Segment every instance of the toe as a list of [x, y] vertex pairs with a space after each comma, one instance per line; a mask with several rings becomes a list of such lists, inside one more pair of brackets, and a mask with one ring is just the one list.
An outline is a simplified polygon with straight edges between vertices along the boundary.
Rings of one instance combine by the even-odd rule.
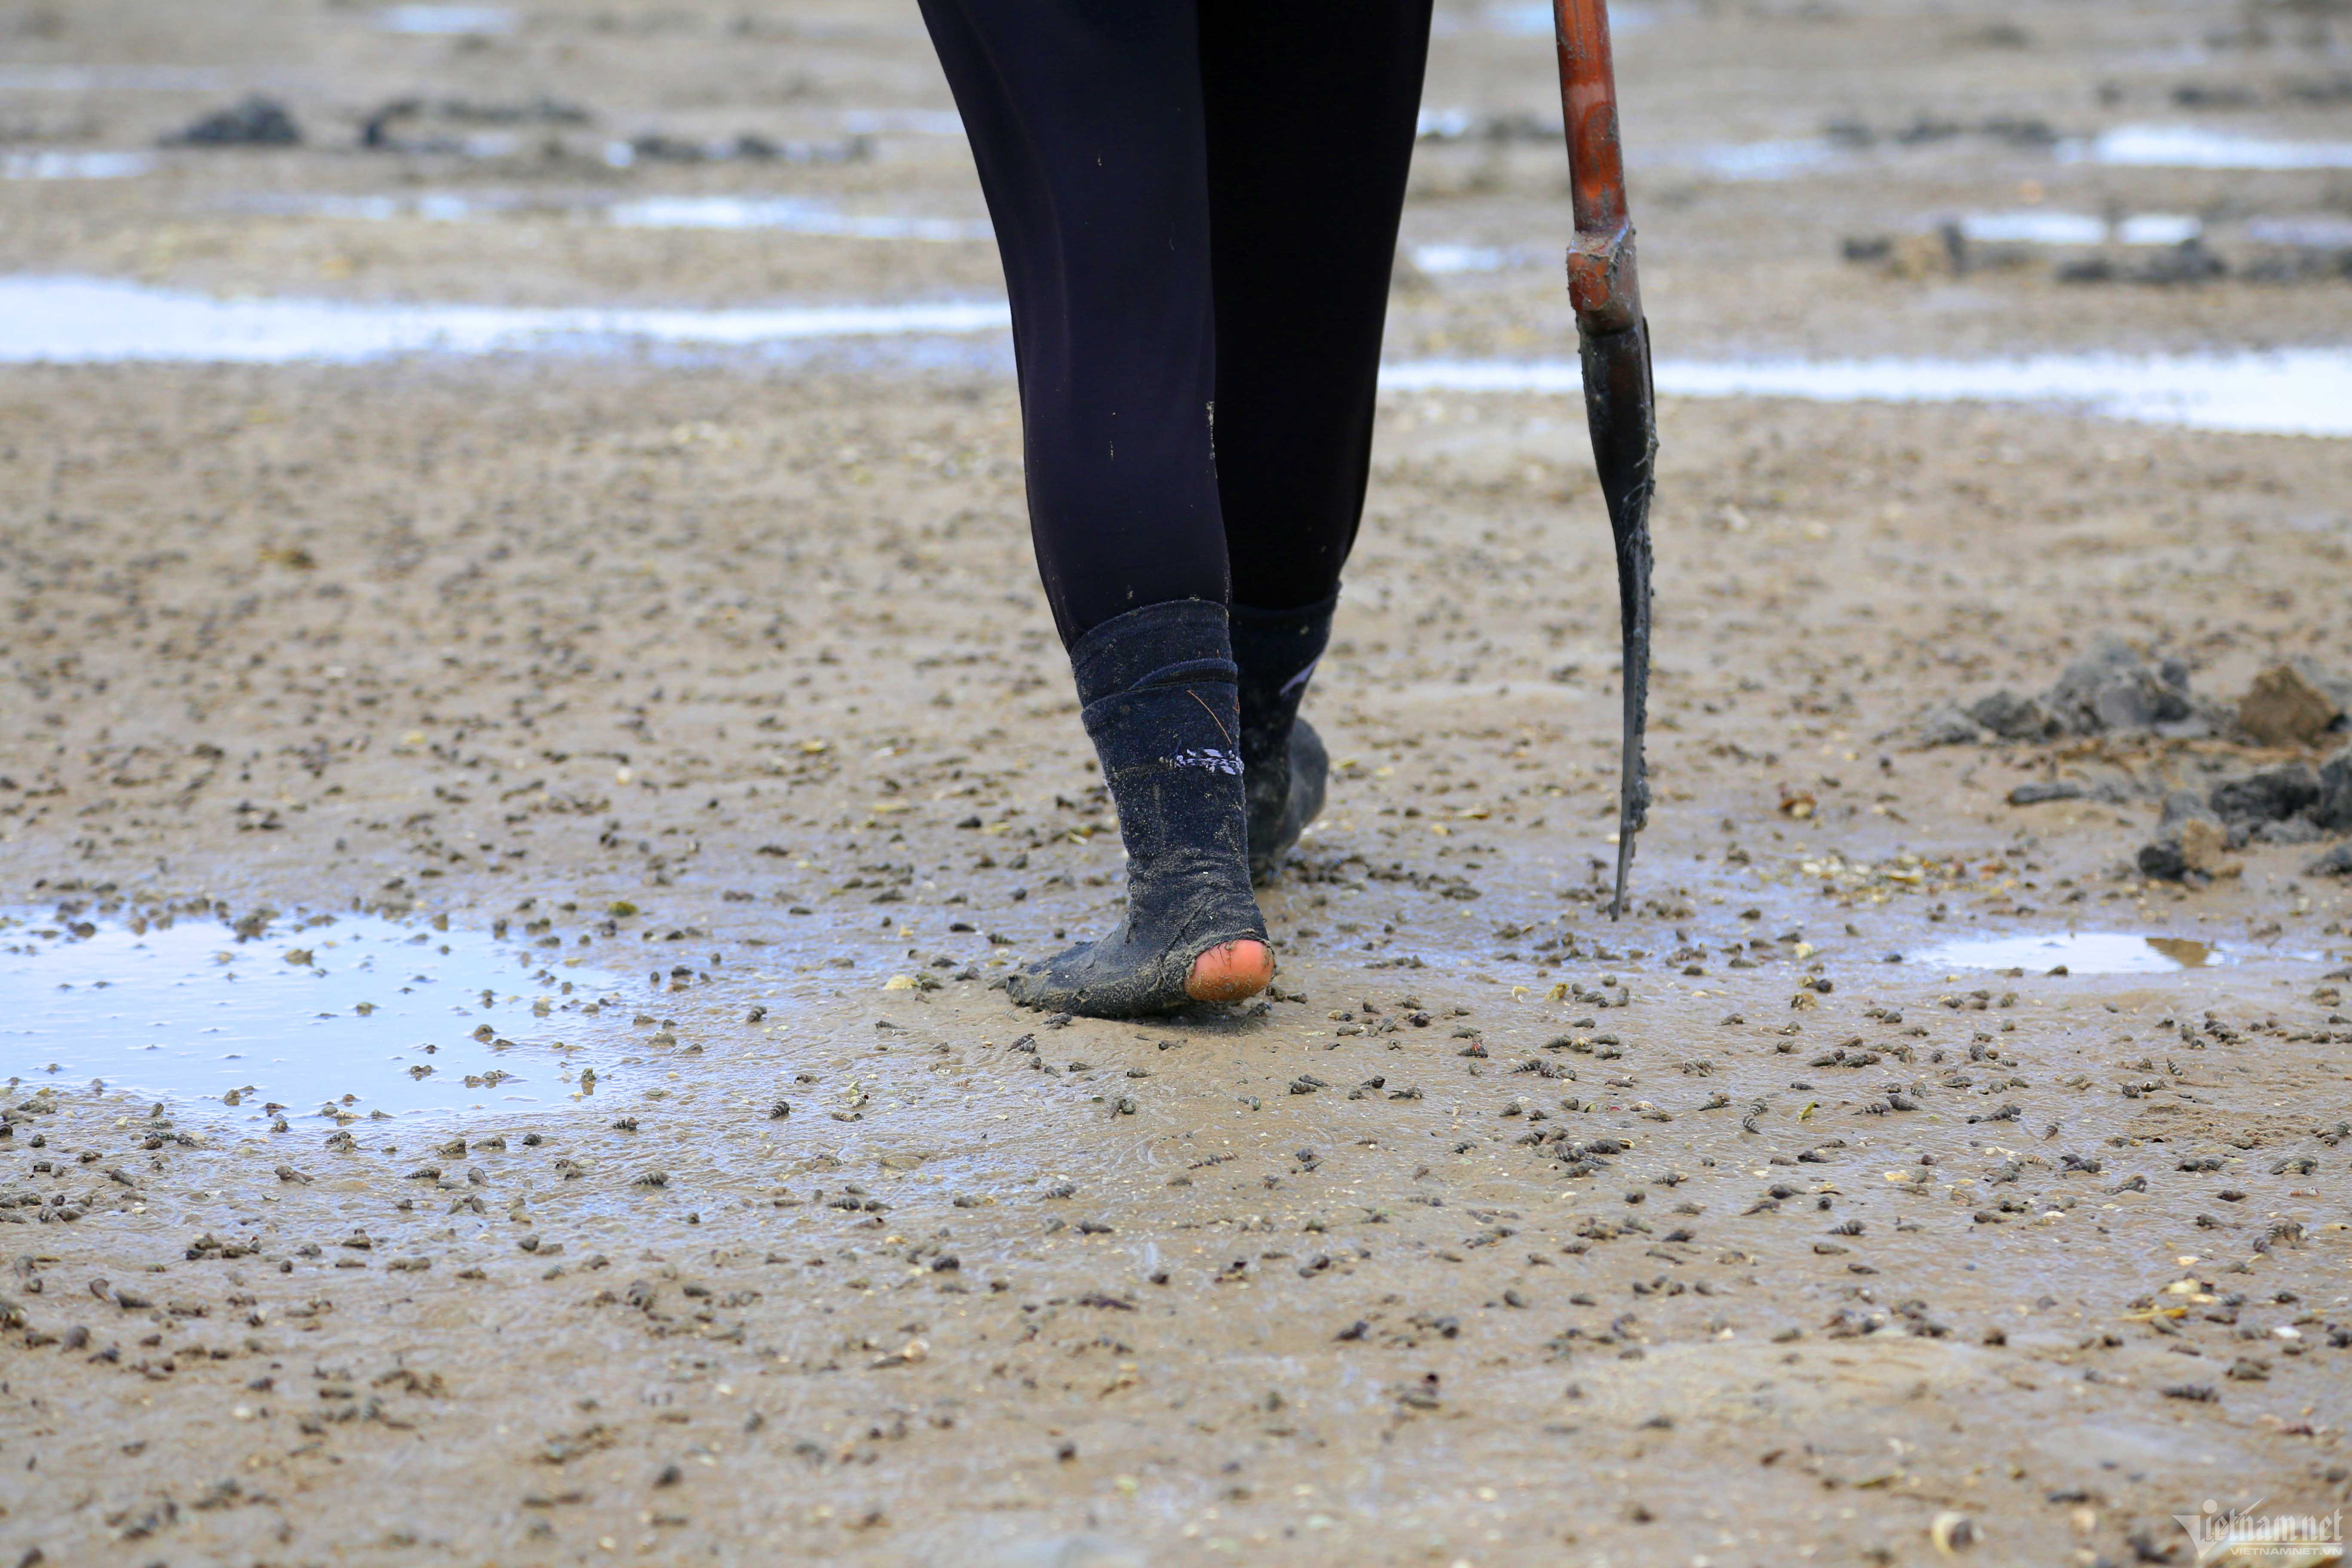
[[1227, 942], [1209, 950], [1194, 961], [1187, 978], [1185, 992], [1194, 1001], [1227, 1002], [1240, 1000], [1264, 990], [1274, 978], [1274, 958], [1268, 944], [1253, 939]]

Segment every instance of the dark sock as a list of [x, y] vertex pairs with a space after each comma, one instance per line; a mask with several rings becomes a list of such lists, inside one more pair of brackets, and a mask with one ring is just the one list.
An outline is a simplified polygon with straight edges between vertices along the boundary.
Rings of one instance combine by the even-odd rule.
[[1244, 767], [1250, 867], [1255, 879], [1269, 880], [1324, 802], [1328, 759], [1318, 735], [1297, 713], [1309, 679], [1327, 645], [1338, 594], [1294, 610], [1265, 610], [1235, 605], [1231, 612], [1231, 637], [1239, 676], [1242, 754]]
[[1118, 930], [1008, 976], [1007, 994], [1024, 1005], [1096, 1016], [1120, 1017], [1171, 1011], [1192, 1004], [1185, 984], [1193, 962], [1211, 949], [1235, 940], [1267, 941], [1249, 881], [1238, 696], [1225, 609], [1213, 603], [1188, 599], [1130, 611], [1086, 633], [1070, 651], [1086, 730], [1095, 744], [1128, 851], [1128, 910]]

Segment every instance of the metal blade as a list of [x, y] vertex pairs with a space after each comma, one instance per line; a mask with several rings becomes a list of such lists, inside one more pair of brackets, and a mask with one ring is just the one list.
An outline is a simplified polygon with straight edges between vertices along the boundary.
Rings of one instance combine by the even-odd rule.
[[1580, 331], [1581, 366], [1597, 469], [1607, 506], [1616, 550], [1621, 615], [1623, 711], [1618, 850], [1612, 919], [1622, 918], [1636, 836], [1645, 825], [1650, 798], [1645, 763], [1646, 701], [1650, 673], [1652, 546], [1649, 521], [1656, 447], [1654, 408], [1646, 321], [1637, 321], [1631, 327], [1608, 334]]

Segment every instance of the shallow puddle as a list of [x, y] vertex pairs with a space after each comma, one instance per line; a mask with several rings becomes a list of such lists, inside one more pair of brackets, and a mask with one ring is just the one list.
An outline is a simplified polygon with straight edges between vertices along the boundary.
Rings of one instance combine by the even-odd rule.
[[1969, 214], [1958, 220], [1963, 237], [1983, 243], [2011, 243], [2084, 246], [2115, 243], [2130, 246], [2180, 245], [2202, 234], [2202, 223], [2189, 215], [2157, 213], [2130, 215], [2112, 224], [2105, 218], [2089, 215], [2039, 210]]
[[2352, 249], [2352, 218], [2324, 215], [2303, 215], [2250, 218], [2244, 226], [2247, 237], [2264, 243], [2293, 247]]
[[[2315, 348], [2258, 353], [2158, 355], [2108, 353], [2052, 354], [2012, 360], [1942, 359], [1658, 361], [1654, 383], [1663, 395], [1701, 397], [1762, 396], [1831, 402], [1986, 402], [2052, 405], [2108, 418], [2189, 428], [2288, 435], [2352, 437], [2352, 349]], [[1581, 369], [1570, 361], [1426, 361], [1390, 364], [1381, 374], [1384, 392], [1447, 391], [1582, 395]]]
[[837, 120], [842, 130], [851, 134], [944, 136], [961, 138], [965, 132], [959, 112], [951, 110], [887, 109], [884, 110], [849, 110], [841, 111]]
[[1720, 179], [1734, 181], [1770, 181], [1828, 169], [1845, 162], [1829, 142], [1813, 139], [1792, 139], [1700, 147], [1675, 158]]
[[2166, 973], [2232, 963], [2235, 959], [2218, 945], [2189, 939], [2115, 932], [2074, 932], [2058, 934], [1961, 939], [1909, 954], [1910, 961], [1930, 966], [1983, 970], [2023, 969], [2031, 973], [2045, 973], [2062, 967], [2070, 974], [2116, 974]]
[[1425, 275], [1437, 276], [1496, 271], [1548, 259], [1548, 254], [1519, 247], [1487, 247], [1454, 243], [1433, 243], [1411, 247], [1407, 253], [1414, 267]]
[[2107, 165], [2256, 171], [2317, 170], [2352, 168], [2352, 142], [2304, 142], [2219, 132], [2193, 126], [2139, 125], [2115, 128], [2085, 142], [2061, 145], [2058, 155], [2061, 162], [2084, 162]]
[[842, 211], [835, 204], [802, 197], [742, 195], [656, 197], [615, 201], [601, 194], [426, 191], [404, 195], [255, 196], [234, 204], [238, 211], [351, 221], [455, 223], [532, 216], [604, 224], [625, 228], [770, 231], [824, 237], [936, 242], [986, 241], [993, 235], [986, 221], [898, 214], [865, 214]]
[[755, 347], [797, 340], [1001, 331], [1010, 321], [1006, 306], [995, 300], [733, 310], [534, 309], [462, 305], [376, 305], [300, 299], [218, 299], [90, 278], [0, 278], [0, 363], [88, 363], [154, 361], [265, 363], [360, 360], [416, 352], [468, 354], [630, 342], [718, 347]]
[[[467, 305], [367, 304], [313, 299], [220, 299], [97, 278], [0, 277], [0, 363], [69, 363], [170, 362], [271, 363], [358, 361], [392, 354], [604, 350], [631, 344], [753, 351], [822, 340], [944, 339], [1004, 332], [1010, 310], [997, 300], [863, 305], [715, 309], [541, 309]], [[1655, 384], [1666, 395], [1784, 397], [1829, 402], [1988, 402], [2050, 405], [2099, 416], [2187, 428], [2306, 436], [2352, 437], [2352, 349], [2305, 348], [2228, 353], [2150, 355], [2096, 353], [2003, 360], [1944, 359], [1659, 361]], [[1410, 361], [1383, 367], [1381, 390], [1581, 395], [1581, 369], [1572, 361]], [[1467, 254], [1433, 258], [1465, 268], [1486, 258]]]
[[148, 173], [154, 165], [153, 155], [141, 152], [75, 151], [43, 151], [0, 155], [0, 178], [17, 180], [92, 180], [132, 177]]
[[390, 6], [376, 13], [373, 20], [377, 30], [398, 34], [433, 36], [499, 35], [513, 32], [519, 23], [515, 11], [501, 7], [450, 5], [415, 4]]
[[[86, 65], [11, 65], [0, 66], [0, 90], [78, 92], [95, 91], [218, 91], [251, 84], [255, 73], [206, 67]], [[271, 77], [283, 74], [265, 69], [261, 74]]]
[[841, 212], [829, 205], [802, 198], [722, 196], [656, 197], [618, 203], [604, 210], [604, 220], [619, 227], [781, 231], [798, 234], [862, 238], [953, 242], [992, 239], [994, 231], [987, 222], [894, 215], [864, 215]]
[[[1552, 6], [1539, 0], [1494, 0], [1490, 3], [1475, 8], [1441, 10], [1433, 19], [1432, 36], [1440, 37], [1478, 33], [1514, 37], [1551, 37], [1555, 32]], [[1657, 15], [1646, 6], [1612, 5], [1607, 16], [1612, 37], [1622, 37], [1648, 29], [1656, 25]]]
[[92, 921], [26, 912], [0, 918], [0, 1069], [26, 1085], [104, 1083], [265, 1121], [273, 1115], [415, 1118], [553, 1106], [574, 1098], [583, 1066], [612, 1073], [610, 1052], [628, 1018], [596, 1020], [626, 982], [473, 931], [421, 930], [356, 914], [287, 920], [248, 941], [213, 917]]

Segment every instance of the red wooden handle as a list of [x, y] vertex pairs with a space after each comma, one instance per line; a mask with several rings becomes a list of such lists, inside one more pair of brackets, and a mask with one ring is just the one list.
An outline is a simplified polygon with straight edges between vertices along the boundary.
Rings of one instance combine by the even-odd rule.
[[1575, 222], [1579, 231], [1607, 231], [1620, 226], [1627, 218], [1622, 160], [1605, 0], [1554, 0], [1556, 41], [1567, 140], [1571, 171]]
[[1556, 40], [1577, 239], [1569, 255], [1569, 278], [1572, 301], [1580, 323], [1592, 331], [1619, 331], [1641, 321], [1641, 310], [1635, 276], [1605, 0], [1553, 0]]

